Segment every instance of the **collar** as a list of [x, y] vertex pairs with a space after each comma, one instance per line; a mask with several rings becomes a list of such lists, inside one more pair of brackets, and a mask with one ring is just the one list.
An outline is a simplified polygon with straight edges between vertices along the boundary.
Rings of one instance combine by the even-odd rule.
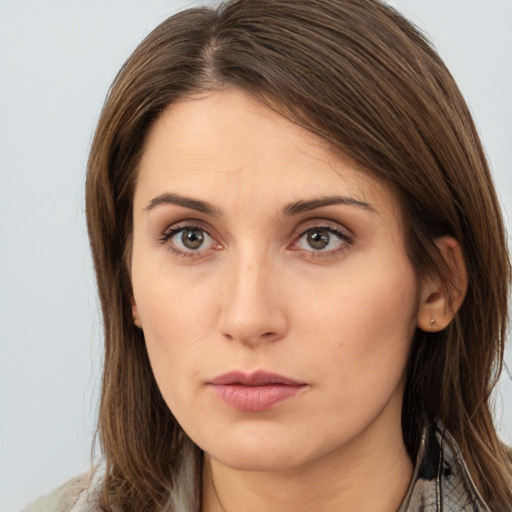
[[440, 422], [427, 424], [423, 429], [416, 464], [410, 486], [403, 503], [398, 512], [492, 512], [481, 496], [470, 475], [459, 448], [454, 439]]

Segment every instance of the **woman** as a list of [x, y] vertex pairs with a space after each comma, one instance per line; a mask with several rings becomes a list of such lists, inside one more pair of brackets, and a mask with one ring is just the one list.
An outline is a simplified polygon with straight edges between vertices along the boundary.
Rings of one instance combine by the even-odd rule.
[[234, 0], [214, 9], [191, 9], [166, 20], [138, 47], [116, 78], [102, 113], [90, 155], [86, 197], [89, 230], [104, 318], [106, 352], [98, 433], [106, 462], [91, 481], [77, 480], [58, 493], [68, 510], [172, 511], [291, 510], [512, 510], [512, 460], [496, 434], [487, 401], [502, 365], [510, 269], [501, 215], [481, 145], [469, 112], [449, 72], [423, 37], [396, 12], [373, 0], [317, 0], [309, 2]]

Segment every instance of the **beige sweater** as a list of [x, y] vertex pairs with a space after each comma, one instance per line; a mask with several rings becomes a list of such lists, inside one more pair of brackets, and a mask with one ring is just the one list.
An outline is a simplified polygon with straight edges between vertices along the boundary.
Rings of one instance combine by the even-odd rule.
[[70, 480], [49, 494], [39, 498], [34, 502], [25, 507], [21, 512], [99, 512], [99, 508], [90, 494], [89, 489], [94, 488], [93, 479], [91, 474], [85, 474]]

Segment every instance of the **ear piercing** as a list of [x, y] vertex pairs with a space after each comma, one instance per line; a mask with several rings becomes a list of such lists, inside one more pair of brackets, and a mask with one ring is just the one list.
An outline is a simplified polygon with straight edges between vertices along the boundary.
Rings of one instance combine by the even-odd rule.
[[429, 324], [431, 327], [435, 325], [435, 320], [436, 319], [432, 318], [429, 323]]

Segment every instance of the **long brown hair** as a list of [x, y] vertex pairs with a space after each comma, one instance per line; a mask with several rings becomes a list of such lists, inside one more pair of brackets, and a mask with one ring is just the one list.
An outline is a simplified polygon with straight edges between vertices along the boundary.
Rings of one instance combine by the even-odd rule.
[[[440, 274], [449, 290], [456, 286], [434, 240], [449, 233], [463, 248], [469, 284], [465, 302], [453, 321], [444, 331], [435, 334], [418, 331], [412, 341], [402, 419], [405, 444], [414, 457], [420, 421], [424, 414], [441, 420], [457, 441], [478, 488], [493, 510], [504, 510], [512, 505], [512, 464], [496, 433], [490, 409], [490, 396], [502, 366], [506, 328], [510, 270], [502, 217], [482, 146], [467, 107], [450, 73], [424, 36], [395, 11], [376, 0], [232, 0], [216, 8], [193, 8], [167, 19], [142, 42], [122, 68], [109, 92], [90, 152], [86, 192], [87, 220], [104, 320], [105, 357], [98, 431], [106, 462], [101, 503], [104, 510], [155, 511], [165, 508], [170, 496], [182, 495], [185, 486], [180, 479], [187, 464], [193, 476], [200, 464], [200, 455], [163, 401], [151, 371], [142, 333], [132, 323], [129, 263], [133, 196], [138, 164], [146, 134], [160, 113], [177, 99], [199, 92], [233, 86], [243, 89], [293, 121], [323, 137], [393, 189], [402, 207], [408, 253], [419, 276]], [[199, 507], [199, 488], [191, 488], [187, 499]]]

